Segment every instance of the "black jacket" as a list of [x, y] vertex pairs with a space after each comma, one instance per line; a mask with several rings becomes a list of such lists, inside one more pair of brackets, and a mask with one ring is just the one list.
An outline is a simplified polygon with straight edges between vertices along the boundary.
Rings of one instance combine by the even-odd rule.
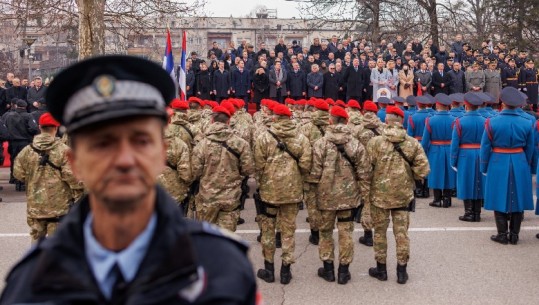
[[306, 77], [303, 71], [302, 70], [298, 70], [297, 74], [293, 71], [289, 72], [287, 76], [287, 88], [289, 92], [290, 90], [290, 96], [293, 97], [299, 97], [303, 95], [303, 92], [306, 92]]
[[[162, 189], [157, 187], [156, 205], [157, 225], [148, 252], [144, 258], [134, 279], [128, 285], [126, 299], [120, 304], [226, 304], [255, 304], [256, 292], [256, 284], [252, 268], [246, 254], [247, 248], [244, 244], [226, 237], [216, 227], [182, 218], [181, 211], [174, 200]], [[81, 201], [63, 220], [54, 236], [41, 242], [14, 267], [7, 278], [7, 283], [0, 300], [0, 304], [28, 303], [54, 301], [50, 304], [108, 304], [97, 285], [87, 260], [84, 249], [83, 224], [90, 210], [88, 197], [84, 197]], [[196, 300], [191, 303], [182, 298], [179, 294], [204, 282]]]
[[45, 103], [45, 99], [46, 87], [42, 85], [38, 91], [35, 87], [28, 89], [27, 96], [26, 101], [27, 99], [28, 105], [28, 110], [33, 111], [35, 111], [37, 108], [33, 106], [33, 102], [38, 102]]
[[29, 113], [24, 109], [16, 109], [5, 113], [2, 118], [8, 130], [9, 140], [12, 141], [26, 141], [31, 142], [34, 135], [35, 135], [39, 132], [38, 128], [37, 123]]
[[7, 89], [6, 92], [6, 99], [9, 104], [13, 98], [17, 98], [26, 101], [27, 95], [27, 90], [21, 86], [17, 87], [12, 87]]
[[340, 84], [341, 80], [340, 79], [340, 75], [341, 74], [328, 72], [324, 74], [324, 89], [323, 93], [325, 98], [332, 98], [333, 100], [337, 100], [338, 98]]
[[364, 70], [360, 66], [356, 72], [352, 64], [351, 66], [347, 68], [344, 74], [342, 82], [346, 84], [347, 90], [347, 96], [352, 97], [361, 97], [363, 92], [364, 79], [363, 78]]
[[466, 86], [465, 75], [463, 71], [462, 70], [456, 71], [452, 69], [446, 74], [448, 75], [450, 80], [449, 91], [450, 94], [457, 93], [465, 93], [466, 91]]
[[[433, 88], [433, 94], [431, 95], [437, 95], [435, 94], [442, 93], [449, 94], [449, 86], [451, 82], [450, 78], [449, 73], [444, 72], [442, 76], [438, 70], [435, 70], [432, 75], [432, 82], [431, 84]], [[442, 82], [444, 84], [444, 88], [441, 87]]]

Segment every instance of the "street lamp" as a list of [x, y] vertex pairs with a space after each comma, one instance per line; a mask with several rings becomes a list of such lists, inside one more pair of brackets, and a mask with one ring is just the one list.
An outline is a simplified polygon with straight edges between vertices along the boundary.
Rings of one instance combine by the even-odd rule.
[[35, 38], [29, 37], [25, 37], [24, 39], [23, 37], [23, 42], [26, 43], [26, 44], [28, 48], [28, 77], [29, 81], [30, 81], [32, 77], [31, 74], [31, 64], [33, 57], [34, 56], [31, 56], [31, 47], [37, 39]]

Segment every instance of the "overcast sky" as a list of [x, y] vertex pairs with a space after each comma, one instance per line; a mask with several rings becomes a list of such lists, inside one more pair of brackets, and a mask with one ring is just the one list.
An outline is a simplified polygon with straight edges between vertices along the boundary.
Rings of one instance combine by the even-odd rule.
[[206, 10], [207, 10], [209, 16], [218, 17], [228, 17], [231, 15], [234, 17], [244, 16], [252, 11], [257, 5], [264, 5], [270, 9], [277, 9], [277, 14], [278, 18], [285, 18], [300, 17], [300, 14], [296, 7], [299, 6], [297, 2], [281, 0], [207, 0]]

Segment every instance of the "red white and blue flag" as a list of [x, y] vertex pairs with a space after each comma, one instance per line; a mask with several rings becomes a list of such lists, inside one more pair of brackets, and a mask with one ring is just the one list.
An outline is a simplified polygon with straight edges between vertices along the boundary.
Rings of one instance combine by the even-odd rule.
[[172, 48], [171, 38], [169, 29], [167, 29], [167, 38], [166, 43], [165, 54], [163, 60], [163, 67], [172, 78], [175, 79], [174, 61], [173, 57]]
[[186, 33], [187, 32], [183, 31], [182, 46], [181, 59], [179, 75], [179, 78], [178, 83], [179, 81], [180, 100], [185, 101], [186, 99], [186, 46]]

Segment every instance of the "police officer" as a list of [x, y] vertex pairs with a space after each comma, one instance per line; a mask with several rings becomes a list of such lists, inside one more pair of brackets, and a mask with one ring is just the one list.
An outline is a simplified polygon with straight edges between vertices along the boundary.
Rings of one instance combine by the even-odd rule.
[[456, 176], [454, 171], [450, 166], [450, 147], [452, 135], [452, 124], [456, 118], [449, 114], [448, 108], [452, 102], [448, 96], [442, 93], [436, 95], [436, 114], [430, 117], [425, 120], [425, 127], [421, 143], [426, 154], [427, 154], [432, 170], [429, 175], [428, 180], [428, 186], [433, 189], [434, 197], [434, 201], [429, 204], [430, 206], [447, 208], [451, 206], [451, 190], [456, 187]]
[[60, 125], [48, 112], [39, 119], [39, 126], [41, 133], [34, 138], [31, 144], [27, 146], [20, 152], [15, 160], [14, 171], [14, 176], [20, 181], [27, 184], [27, 222], [30, 227], [32, 240], [36, 241], [46, 236], [50, 236], [55, 232], [59, 222], [66, 214], [75, 201], [82, 197], [83, 187], [75, 178], [68, 163], [66, 153], [69, 148], [58, 140], [56, 134]]
[[486, 174], [485, 203], [485, 209], [494, 211], [495, 220], [498, 234], [491, 236], [491, 240], [503, 244], [518, 244], [520, 227], [524, 210], [533, 210], [532, 178], [530, 166], [534, 152], [533, 123], [528, 119], [518, 114], [515, 109], [525, 104], [525, 98], [513, 87], [507, 87], [502, 90], [500, 99], [503, 104], [503, 110], [495, 117], [487, 119], [481, 143], [481, 173]]
[[[14, 160], [23, 148], [32, 142], [33, 136], [38, 133], [38, 127], [36, 122], [33, 118], [27, 111], [27, 103], [22, 100], [16, 100], [15, 109], [4, 114], [3, 120], [8, 130], [9, 138], [9, 151], [11, 160], [11, 174], [13, 175]], [[14, 180], [16, 187], [16, 191], [25, 191], [25, 186], [23, 182]]]
[[127, 304], [135, 302], [158, 304], [256, 304], [256, 285], [251, 265], [246, 255], [247, 246], [223, 234], [218, 227], [184, 219], [174, 200], [161, 188], [156, 185], [156, 178], [165, 166], [166, 152], [163, 136], [166, 119], [165, 106], [176, 96], [174, 82], [162, 67], [141, 58], [117, 55], [97, 57], [80, 62], [62, 71], [50, 85], [46, 97], [52, 116], [66, 127], [72, 142], [72, 151], [67, 155], [75, 176], [84, 182], [88, 193], [63, 220], [55, 235], [38, 244], [11, 272], [0, 300], [0, 304], [35, 303], [45, 300], [65, 304]]
[[200, 180], [200, 187], [196, 199], [197, 219], [207, 221], [234, 232], [240, 215], [240, 206], [241, 186], [243, 178], [255, 173], [251, 149], [248, 143], [236, 135], [229, 125], [231, 114], [224, 106], [225, 102], [220, 106], [216, 106], [213, 110], [212, 124], [207, 128], [204, 139], [194, 147], [191, 159], [194, 178]]
[[514, 87], [515, 88], [519, 88], [519, 84], [518, 79], [519, 79], [520, 69], [516, 67], [515, 61], [514, 59], [510, 59], [509, 61], [509, 65], [505, 67], [502, 71], [502, 85], [504, 88], [508, 86]]
[[303, 201], [303, 177], [310, 172], [312, 160], [311, 146], [308, 139], [299, 132], [294, 122], [290, 118], [292, 113], [285, 105], [276, 103], [273, 107], [274, 122], [269, 129], [258, 137], [255, 143], [254, 155], [257, 180], [261, 202], [257, 209], [262, 232], [261, 242], [264, 259], [264, 269], [258, 269], [257, 277], [269, 283], [274, 282], [275, 228], [277, 213], [281, 220], [282, 245], [282, 264], [280, 272], [280, 284], [289, 284], [292, 278], [290, 266], [295, 262], [294, 254], [295, 244], [294, 236], [296, 227], [296, 218], [298, 211], [298, 204]]
[[539, 98], [538, 99], [539, 91], [539, 73], [538, 69], [534, 67], [534, 63], [532, 59], [530, 59], [525, 62], [525, 67], [522, 67], [519, 76], [519, 85], [522, 91], [525, 92], [528, 97], [527, 103], [533, 105], [533, 110], [537, 112], [537, 106]]
[[313, 149], [313, 164], [310, 176], [316, 183], [316, 198], [321, 218], [320, 233], [319, 256], [323, 263], [323, 267], [318, 269], [318, 276], [330, 282], [335, 281], [334, 266], [335, 257], [334, 252], [333, 230], [337, 221], [339, 253], [338, 284], [346, 284], [351, 278], [349, 266], [353, 259], [353, 247], [354, 215], [362, 197], [364, 202], [368, 199], [369, 187], [369, 174], [370, 168], [364, 146], [352, 136], [351, 130], [347, 124], [348, 115], [343, 108], [336, 106], [331, 109], [330, 124], [324, 137], [315, 142]]
[[410, 205], [414, 197], [414, 180], [424, 179], [429, 172], [429, 162], [420, 144], [406, 133], [402, 126], [404, 115], [403, 111], [397, 107], [389, 106], [386, 121], [388, 125], [381, 135], [370, 140], [367, 146], [367, 152], [372, 168], [370, 180], [370, 193], [366, 208], [370, 208], [370, 219], [366, 218], [362, 221], [371, 222], [374, 229], [374, 249], [377, 266], [369, 269], [369, 275], [382, 281], [387, 281], [387, 270], [386, 266], [387, 252], [387, 232], [390, 214], [393, 222], [393, 231], [396, 240], [397, 258], [397, 282], [404, 285], [408, 279], [407, 268], [407, 263], [409, 259], [409, 241], [408, 234]]
[[479, 155], [481, 138], [484, 131], [484, 124], [486, 119], [477, 112], [478, 107], [484, 102], [475, 94], [470, 92], [465, 94], [464, 97], [466, 112], [463, 116], [455, 120], [452, 136], [451, 147], [451, 166], [457, 173], [457, 198], [463, 200], [464, 204], [465, 214], [459, 217], [459, 220], [470, 222], [479, 222], [483, 200], [484, 184], [484, 177], [479, 170], [480, 164], [480, 160]]

